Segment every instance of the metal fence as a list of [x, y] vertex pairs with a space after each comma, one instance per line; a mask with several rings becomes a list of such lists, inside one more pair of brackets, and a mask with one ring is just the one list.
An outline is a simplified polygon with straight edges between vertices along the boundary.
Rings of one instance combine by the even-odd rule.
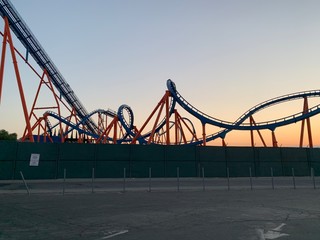
[[287, 188], [294, 189], [304, 189], [308, 188], [318, 189], [320, 185], [320, 178], [314, 175], [314, 169], [310, 168], [310, 176], [301, 177], [297, 177], [293, 168], [292, 175], [286, 177], [273, 175], [273, 169], [271, 168], [269, 177], [253, 177], [250, 173], [252, 172], [251, 168], [248, 169], [249, 173], [249, 177], [243, 177], [233, 178], [228, 175], [224, 178], [214, 178], [205, 176], [205, 168], [202, 167], [201, 176], [192, 178], [180, 177], [181, 172], [180, 168], [176, 168], [176, 176], [171, 178], [158, 178], [152, 176], [152, 168], [149, 168], [147, 178], [131, 178], [127, 176], [127, 169], [123, 168], [123, 174], [122, 178], [95, 178], [95, 168], [92, 167], [91, 178], [82, 179], [72, 178], [68, 178], [68, 170], [64, 169], [63, 178], [52, 180], [34, 180], [26, 179], [22, 171], [20, 171], [21, 180], [4, 180], [0, 181], [0, 193], [25, 193], [29, 194], [34, 193], [56, 193], [64, 195], [70, 193], [92, 193], [111, 192], [144, 191], [152, 192], [167, 191], [196, 191], [235, 190], [249, 190], [270, 189], [274, 190]]

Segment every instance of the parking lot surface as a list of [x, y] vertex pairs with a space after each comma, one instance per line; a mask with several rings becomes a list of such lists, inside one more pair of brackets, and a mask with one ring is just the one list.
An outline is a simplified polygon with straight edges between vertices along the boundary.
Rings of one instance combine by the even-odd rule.
[[[171, 239], [215, 239], [264, 240], [268, 239], [313, 240], [320, 240], [320, 189], [313, 187], [313, 182], [307, 178], [298, 180], [294, 189], [292, 179], [287, 179], [286, 184], [280, 185], [279, 180], [273, 189], [269, 179], [264, 179], [265, 184], [259, 184], [256, 179], [252, 188], [249, 179], [230, 179], [229, 191], [225, 179], [207, 181], [203, 184], [202, 179], [180, 179], [158, 180], [152, 180], [151, 185], [148, 179], [142, 180], [114, 180], [114, 185], [106, 180], [97, 180], [93, 183], [87, 180], [71, 180], [63, 185], [61, 180], [28, 182], [29, 190], [29, 195], [22, 182], [0, 181], [0, 239], [83, 239], [94, 240], [111, 239], [115, 240], [130, 239], [150, 239], [154, 240]], [[113, 188], [105, 186], [107, 181]]]

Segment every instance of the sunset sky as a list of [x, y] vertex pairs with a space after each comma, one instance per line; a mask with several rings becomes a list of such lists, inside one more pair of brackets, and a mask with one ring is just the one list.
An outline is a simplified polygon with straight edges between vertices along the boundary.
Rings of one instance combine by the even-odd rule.
[[[135, 125], [141, 126], [166, 91], [166, 80], [171, 79], [176, 83], [178, 91], [194, 106], [211, 116], [228, 121], [233, 121], [256, 104], [281, 95], [308, 90], [319, 89], [320, 69], [320, 1], [314, 0], [268, 0], [262, 1], [250, 0], [163, 0], [159, 1], [141, 0], [67, 0], [44, 1], [40, 0], [11, 0], [15, 7], [76, 94], [88, 112], [100, 108], [117, 110], [120, 105], [127, 104], [131, 107], [135, 115]], [[25, 125], [11, 61], [9, 53], [6, 64], [3, 91], [0, 108], [0, 128], [21, 135]], [[268, 109], [256, 116], [257, 120], [269, 120], [302, 111], [302, 102], [298, 101]], [[280, 146], [298, 145], [299, 139], [300, 123], [276, 131]], [[21, 73], [28, 105], [32, 104], [38, 82], [29, 79], [22, 66]], [[249, 132], [233, 132], [226, 139], [227, 145], [245, 145], [249, 143]], [[312, 122], [315, 145], [320, 145], [320, 119], [316, 116]], [[25, 52], [16, 39], [15, 41], [21, 52]], [[215, 129], [208, 127], [207, 133], [213, 133]], [[270, 132], [265, 132], [266, 138], [270, 140]], [[311, 104], [320, 104], [315, 99]], [[181, 115], [189, 116], [181, 110]], [[0, 22], [1, 32], [4, 24]]]

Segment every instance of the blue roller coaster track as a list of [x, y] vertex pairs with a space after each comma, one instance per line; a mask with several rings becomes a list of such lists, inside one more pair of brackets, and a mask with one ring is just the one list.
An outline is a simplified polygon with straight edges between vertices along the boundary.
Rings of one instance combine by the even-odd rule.
[[[207, 124], [219, 127], [225, 129], [211, 135], [207, 136], [206, 141], [210, 141], [219, 138], [224, 138], [226, 134], [232, 130], [262, 130], [267, 129], [273, 131], [278, 127], [284, 126], [304, 120], [316, 115], [320, 113], [320, 104], [308, 109], [307, 113], [300, 112], [295, 114], [278, 119], [256, 123], [255, 125], [251, 125], [245, 122], [249, 117], [258, 112], [266, 108], [268, 108], [274, 105], [294, 100], [307, 98], [320, 97], [320, 90], [307, 91], [301, 92], [285, 95], [268, 100], [261, 103], [253, 107], [247, 111], [234, 122], [230, 122], [218, 119], [210, 116], [204, 113], [189, 103], [177, 90], [175, 83], [169, 79], [167, 82], [167, 87], [170, 92], [172, 97], [176, 100], [179, 105], [192, 115], [201, 121], [202, 124]], [[189, 143], [196, 145], [203, 143], [203, 140], [198, 140], [200, 141]]]

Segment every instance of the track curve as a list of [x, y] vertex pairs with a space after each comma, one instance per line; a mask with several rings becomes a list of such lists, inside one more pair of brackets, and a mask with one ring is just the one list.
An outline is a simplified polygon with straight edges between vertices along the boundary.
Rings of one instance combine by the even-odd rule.
[[[253, 107], [240, 116], [235, 122], [231, 122], [222, 120], [208, 115], [198, 109], [192, 105], [178, 92], [175, 84], [172, 80], [168, 79], [167, 82], [167, 87], [170, 92], [172, 97], [176, 100], [179, 105], [192, 115], [201, 121], [202, 124], [208, 124], [222, 128], [224, 128], [224, 130], [218, 132], [210, 135], [206, 137], [206, 141], [210, 141], [219, 138], [224, 138], [226, 134], [232, 130], [260, 130], [267, 129], [273, 131], [278, 127], [287, 125], [298, 122], [316, 115], [320, 113], [320, 104], [309, 108], [307, 113], [303, 113], [301, 112], [281, 118], [263, 122], [258, 122], [254, 125], [250, 125], [249, 123], [245, 123], [244, 121], [254, 114], [264, 109], [275, 105], [294, 100], [299, 99], [316, 97], [320, 97], [320, 90], [316, 90], [300, 92], [295, 93], [281, 96], [263, 102]], [[190, 144], [195, 145], [201, 144], [204, 140], [202, 139], [196, 142], [190, 142]]]

